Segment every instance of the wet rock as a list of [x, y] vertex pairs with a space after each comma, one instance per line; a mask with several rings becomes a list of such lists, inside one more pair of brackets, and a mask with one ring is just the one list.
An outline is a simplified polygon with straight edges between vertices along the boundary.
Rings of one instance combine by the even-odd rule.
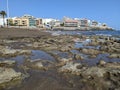
[[98, 65], [103, 66], [107, 63], [103, 60], [100, 60], [98, 63]]
[[87, 54], [96, 55], [100, 53], [100, 51], [93, 49], [87, 49], [83, 48], [82, 51], [83, 53]]
[[73, 47], [71, 45], [67, 45], [60, 48], [62, 49], [59, 49], [63, 52], [70, 51]]
[[41, 63], [43, 62], [38, 62], [34, 63], [34, 66], [33, 67], [38, 69], [47, 70], [47, 68]]
[[100, 77], [104, 77], [104, 74], [107, 72], [102, 68], [96, 67], [93, 67], [89, 68], [82, 72], [82, 76], [86, 77], [85, 78], [89, 76], [95, 77], [94, 76]]
[[1, 50], [6, 47], [1, 45], [0, 46], [0, 50]]
[[76, 67], [82, 65], [79, 63], [67, 62], [66, 65], [62, 66], [63, 67], [59, 68], [59, 72], [68, 73], [75, 74], [76, 75], [80, 75], [80, 69], [79, 69]]
[[[98, 66], [87, 67], [86, 65], [85, 68], [82, 64], [78, 63], [68, 62], [63, 66], [58, 69], [59, 71], [59, 72], [72, 74], [75, 75], [80, 75], [82, 79], [83, 82], [90, 85], [94, 87], [94, 89], [98, 89], [97, 88], [101, 90], [102, 89], [115, 89], [113, 90], [117, 89], [116, 90], [118, 89], [119, 90], [120, 82], [120, 63], [106, 63], [105, 61], [101, 60], [100, 61]], [[104, 68], [103, 66], [104, 64]]]
[[96, 58], [98, 56], [94, 55], [91, 55], [88, 57], [92, 58]]
[[28, 67], [30, 69], [45, 70], [47, 70], [53, 67], [54, 65], [55, 64], [51, 61], [45, 60], [28, 60], [26, 61], [24, 66]]
[[105, 40], [108, 41], [110, 40], [110, 37], [105, 37]]
[[19, 72], [17, 72], [11, 68], [4, 68], [0, 67], [0, 73], [1, 71], [0, 76], [0, 84], [7, 82], [8, 82], [15, 79], [16, 80], [21, 78], [22, 74]]
[[100, 65], [104, 65], [104, 67], [100, 66], [95, 66], [89, 67], [85, 66], [85, 67], [79, 63], [67, 62], [66, 65], [65, 65], [60, 68], [59, 67], [59, 72], [72, 74], [75, 75], [79, 75], [81, 76], [81, 80], [85, 85], [89, 85], [93, 87], [94, 87], [95, 90], [98, 89], [100, 90], [105, 89], [105, 90], [108, 89], [119, 90], [120, 82], [120, 63], [107, 63], [102, 60], [100, 61]]
[[100, 50], [110, 53], [120, 53], [120, 44], [117, 42], [115, 42], [116, 38], [109, 38], [109, 40], [104, 39], [106, 40], [103, 42], [100, 41], [101, 45], [101, 46]]
[[93, 41], [93, 39], [91, 43], [88, 44], [94, 46], [95, 46], [99, 45], [99, 42], [97, 41]]
[[48, 46], [44, 47], [44, 50], [57, 50], [59, 48], [55, 45], [46, 45]]
[[55, 66], [62, 66], [66, 64], [68, 62], [72, 61], [74, 59], [70, 58], [60, 58], [58, 59], [59, 63]]
[[113, 46], [118, 49], [120, 49], [120, 43], [113, 43]]
[[3, 53], [5, 55], [13, 54], [17, 53], [17, 50], [5, 48], [4, 47], [1, 51], [1, 53]]
[[113, 41], [119, 43], [120, 43], [120, 39], [118, 38], [117, 38]]
[[104, 66], [107, 68], [112, 69], [110, 68], [116, 69], [120, 69], [120, 63], [119, 62], [116, 62], [112, 63], [108, 63]]
[[31, 50], [19, 50], [18, 54], [31, 54], [32, 53]]
[[109, 78], [107, 79], [111, 81], [111, 85], [109, 87], [113, 88], [115, 90], [119, 89], [118, 90], [120, 89], [120, 68], [118, 69], [109, 69], [106, 74], [106, 78]]
[[79, 59], [82, 60], [85, 58], [79, 54], [74, 54], [74, 59], [79, 60]]
[[78, 69], [82, 69], [84, 67], [81, 65], [77, 65], [76, 68]]
[[[108, 89], [112, 89], [114, 90], [119, 88], [120, 84], [120, 76], [119, 78], [120, 72], [120, 65], [119, 67], [120, 63], [106, 63], [104, 66], [104, 67], [95, 66], [91, 67], [88, 68], [83, 71], [82, 69], [81, 71], [81, 75], [84, 79], [85, 81], [86, 79], [86, 83], [91, 83], [89, 84], [94, 85], [96, 86], [97, 84], [97, 88], [101, 88], [101, 89], [105, 88]], [[90, 81], [90, 82], [88, 81], [89, 79]], [[97, 82], [97, 83], [94, 82], [98, 81]]]
[[61, 62], [66, 62], [64, 63], [72, 61], [72, 58], [62, 58], [58, 60]]
[[113, 58], [120, 58], [120, 54], [114, 54], [116, 53], [112, 54], [108, 57]]
[[24, 54], [31, 54], [31, 50], [25, 50], [13, 49], [8, 48], [4, 48], [1, 50], [0, 51], [2, 54], [2, 56], [14, 56]]
[[8, 66], [13, 66], [16, 62], [12, 60], [3, 60], [5, 61], [0, 61], [0, 67], [4, 67], [5, 66], [10, 67]]
[[20, 83], [23, 78], [24, 80], [23, 74], [21, 72], [17, 72], [13, 69], [11, 68], [0, 67], [0, 90], [2, 88], [3, 89], [9, 87], [7, 86], [15, 85]]
[[109, 48], [108, 46], [104, 46], [100, 47], [101, 52], [102, 51], [104, 51], [108, 52]]
[[32, 46], [32, 47], [36, 48], [39, 47], [40, 44], [38, 42], [34, 42]]

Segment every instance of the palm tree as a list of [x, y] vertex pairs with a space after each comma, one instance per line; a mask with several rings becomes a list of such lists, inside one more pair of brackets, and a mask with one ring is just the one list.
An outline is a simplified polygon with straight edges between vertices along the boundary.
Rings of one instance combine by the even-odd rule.
[[5, 11], [1, 11], [0, 14], [2, 16], [3, 20], [3, 24], [5, 27], [5, 20], [4, 20], [7, 15]]

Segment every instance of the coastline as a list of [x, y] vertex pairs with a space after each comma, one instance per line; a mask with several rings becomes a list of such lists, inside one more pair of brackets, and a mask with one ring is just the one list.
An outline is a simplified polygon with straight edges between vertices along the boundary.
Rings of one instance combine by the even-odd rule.
[[38, 30], [43, 31], [47, 30], [56, 31], [98, 31], [98, 30], [102, 31], [106, 30], [110, 30], [111, 31], [116, 29], [109, 27], [105, 26], [107, 27], [101, 27], [95, 26], [97, 27], [49, 27], [39, 28], [35, 27], [37, 28], [25, 27], [6, 27], [0, 28], [0, 30], [8, 30], [6, 29], [13, 30]]
[[92, 30], [90, 31], [97, 30], [115, 30], [113, 28], [107, 27], [53, 27], [52, 30], [58, 30], [65, 31], [69, 30], [74, 31], [74, 30], [83, 31], [88, 31]]

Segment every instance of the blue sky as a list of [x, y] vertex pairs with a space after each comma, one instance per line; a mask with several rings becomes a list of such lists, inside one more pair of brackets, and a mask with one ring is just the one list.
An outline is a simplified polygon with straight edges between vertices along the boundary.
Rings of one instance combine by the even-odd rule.
[[[87, 18], [91, 20], [94, 20], [98, 21], [102, 23], [106, 23], [110, 26], [117, 29], [120, 29], [120, 0], [8, 0], [9, 1], [9, 5], [10, 17], [19, 16], [21, 16], [25, 14], [29, 14], [35, 16], [35, 17], [50, 18], [62, 19], [63, 16], [67, 16], [73, 18], [77, 17], [78, 18]], [[7, 11], [6, 10], [6, 2], [7, 0], [0, 0], [0, 11], [3, 10]]]

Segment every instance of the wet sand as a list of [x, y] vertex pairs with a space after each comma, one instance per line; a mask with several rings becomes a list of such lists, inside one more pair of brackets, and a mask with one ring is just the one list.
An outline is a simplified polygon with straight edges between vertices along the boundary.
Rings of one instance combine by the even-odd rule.
[[0, 38], [10, 38], [23, 37], [39, 37], [46, 36], [50, 36], [50, 33], [45, 32], [38, 30], [31, 29], [33, 30], [26, 29], [12, 28], [0, 28]]

